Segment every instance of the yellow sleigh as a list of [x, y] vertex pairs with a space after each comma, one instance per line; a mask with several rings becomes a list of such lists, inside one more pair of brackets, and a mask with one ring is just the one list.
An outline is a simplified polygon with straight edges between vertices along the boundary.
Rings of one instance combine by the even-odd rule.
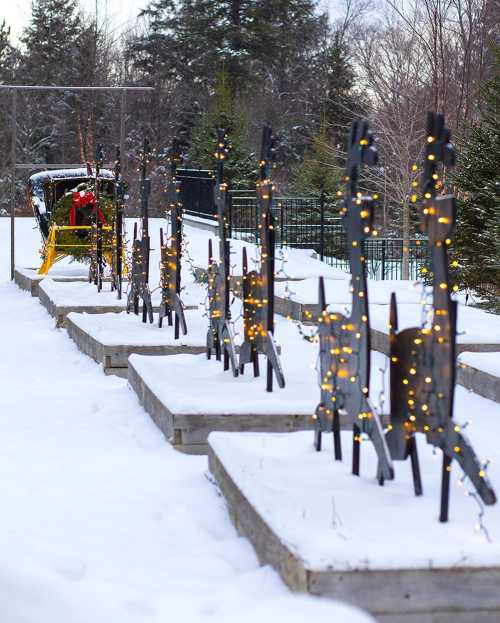
[[[32, 208], [44, 241], [42, 251], [43, 262], [38, 272], [41, 275], [46, 275], [54, 264], [65, 257], [72, 255], [71, 251], [79, 248], [83, 250], [88, 249], [90, 256], [95, 247], [89, 236], [82, 236], [81, 244], [76, 241], [69, 244], [60, 239], [62, 233], [70, 231], [91, 232], [95, 226], [89, 224], [83, 225], [64, 225], [50, 224], [50, 218], [54, 207], [60, 198], [83, 182], [90, 183], [96, 182], [85, 167], [80, 169], [67, 169], [44, 171], [31, 175], [28, 181], [28, 201]], [[108, 240], [113, 237], [112, 226], [106, 225], [101, 228], [107, 235], [107, 239], [103, 245], [103, 259], [109, 266], [113, 266], [114, 255], [113, 246]], [[99, 173], [99, 183], [111, 196], [114, 191], [114, 174], [109, 170], [101, 169]], [[123, 276], [127, 276], [126, 250], [123, 246], [122, 255]]]
[[[38, 272], [41, 275], [47, 275], [51, 267], [60, 260], [69, 255], [68, 250], [76, 248], [83, 248], [92, 249], [93, 245], [88, 243], [76, 244], [62, 244], [58, 243], [58, 233], [65, 231], [80, 231], [85, 230], [90, 232], [94, 227], [88, 225], [76, 226], [67, 226], [51, 225], [48, 236], [44, 243], [42, 251], [43, 262]], [[111, 266], [113, 261], [112, 244], [103, 245], [103, 257], [107, 264]], [[122, 261], [124, 276], [126, 276], [127, 272], [126, 255], [125, 246], [123, 246], [122, 255]], [[111, 232], [113, 227], [107, 226], [102, 226], [102, 232]]]

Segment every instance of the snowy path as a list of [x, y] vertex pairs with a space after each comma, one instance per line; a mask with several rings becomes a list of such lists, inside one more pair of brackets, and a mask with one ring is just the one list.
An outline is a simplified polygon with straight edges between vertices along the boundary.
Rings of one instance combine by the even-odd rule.
[[98, 366], [79, 352], [63, 331], [53, 329], [53, 322], [38, 302], [3, 279], [0, 285], [0, 341], [2, 356], [0, 372], [0, 621], [7, 623], [64, 623], [193, 622], [300, 621], [362, 623], [370, 618], [331, 601], [291, 595], [271, 569], [259, 567], [251, 546], [237, 535], [213, 486], [206, 478], [206, 458], [181, 455], [170, 448], [122, 379], [104, 376]]

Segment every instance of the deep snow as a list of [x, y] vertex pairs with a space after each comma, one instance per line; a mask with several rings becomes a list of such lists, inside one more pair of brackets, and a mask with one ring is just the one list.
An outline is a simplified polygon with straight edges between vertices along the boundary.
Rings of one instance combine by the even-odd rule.
[[[38, 301], [9, 282], [8, 219], [0, 219], [0, 342], [3, 354], [0, 369], [0, 621], [7, 623], [111, 623], [179, 621], [183, 623], [215, 621], [219, 623], [286, 621], [292, 623], [314, 620], [318, 623], [360, 623], [372, 620], [369, 616], [332, 601], [292, 595], [269, 567], [260, 567], [249, 543], [237, 535], [228, 518], [224, 503], [206, 476], [207, 458], [188, 456], [173, 451], [142, 408], [124, 380], [103, 375], [100, 367], [78, 351], [63, 329], [53, 329], [53, 322]], [[17, 264], [38, 266], [39, 237], [30, 219], [18, 219]]]
[[485, 372], [493, 376], [500, 377], [500, 353], [496, 352], [488, 352], [484, 353], [476, 352], [463, 352], [458, 357], [458, 361], [462, 364]]
[[154, 324], [140, 322], [134, 314], [120, 313], [114, 313], [92, 314], [71, 312], [68, 317], [75, 324], [93, 338], [102, 343], [109, 346], [124, 345], [145, 346], [168, 345], [204, 347], [206, 343], [207, 327], [207, 320], [200, 309], [189, 309], [184, 311], [188, 332], [184, 336], [180, 330], [179, 340], [175, 340], [174, 328], [169, 326], [165, 318], [162, 328], [158, 328], [158, 317], [156, 313]]
[[[343, 462], [333, 461], [332, 435], [325, 435], [323, 452], [314, 452], [312, 432], [276, 433], [210, 433], [209, 440], [230, 476], [264, 520], [289, 548], [315, 570], [435, 568], [497, 566], [500, 559], [500, 505], [485, 507], [484, 523], [491, 541], [476, 528], [479, 506], [466, 492], [474, 490], [468, 481], [459, 485], [463, 472], [455, 461], [452, 467], [449, 523], [438, 522], [440, 495], [441, 451], [434, 452], [421, 434], [417, 439], [424, 494], [418, 498], [414, 496], [409, 460], [394, 462], [396, 477], [380, 488], [375, 478], [377, 463], [372, 444], [368, 441], [361, 443], [361, 474], [358, 479], [351, 474], [352, 433], [342, 431]], [[456, 422], [463, 422], [469, 417], [472, 421], [467, 433], [479, 457], [492, 459], [488, 474], [498, 494], [500, 487], [500, 466], [497, 440], [491, 432], [498, 420], [500, 405], [458, 387]]]
[[[366, 616], [331, 601], [291, 595], [271, 569], [259, 567], [248, 541], [239, 538], [231, 525], [222, 499], [206, 476], [206, 458], [176, 454], [143, 410], [124, 380], [104, 376], [99, 366], [80, 353], [63, 330], [54, 330], [52, 320], [36, 300], [9, 283], [8, 219], [0, 219], [0, 338], [3, 350], [3, 364], [0, 368], [0, 499], [2, 503], [0, 526], [0, 621], [11, 623], [107, 623], [150, 622], [171, 620], [221, 623], [255, 621], [305, 621], [351, 623], [371, 620]], [[316, 398], [314, 363], [317, 346], [299, 340], [295, 326], [281, 318], [277, 322], [277, 336], [284, 346], [285, 369], [291, 382], [300, 372]], [[17, 220], [17, 265], [38, 266], [39, 235], [32, 219]], [[464, 403], [473, 414], [474, 424], [471, 434], [480, 454], [491, 449], [482, 445], [499, 413], [485, 415], [484, 403], [471, 396]], [[299, 437], [297, 469], [321, 461], [327, 482], [338, 469], [324, 452], [320, 458], [311, 451], [310, 436]], [[471, 547], [484, 535], [474, 534], [475, 510], [471, 499], [460, 504], [460, 535], [467, 529], [467, 545]], [[196, 265], [203, 265], [208, 233], [188, 228], [190, 255]], [[437, 490], [426, 477], [425, 523], [436, 533]], [[406, 508], [416, 504], [404, 480], [391, 489]], [[335, 545], [322, 530], [320, 540], [310, 540], [311, 554], [316, 556]], [[318, 266], [297, 253], [286, 268], [302, 265], [313, 273]], [[153, 244], [151, 283], [158, 283], [158, 245]], [[286, 350], [300, 348], [300, 357], [291, 358], [297, 365], [287, 371]], [[374, 370], [372, 395], [376, 403], [381, 374]], [[161, 220], [151, 220], [152, 239], [156, 240]], [[498, 466], [492, 465], [492, 475], [498, 487]], [[482, 562], [487, 558], [481, 545], [477, 555]], [[280, 486], [290, 478], [286, 469]], [[498, 518], [498, 508], [486, 517]], [[336, 291], [345, 289], [340, 278]], [[220, 364], [212, 362], [219, 376]], [[296, 446], [291, 436], [289, 450]], [[421, 513], [417, 529], [425, 519]], [[251, 466], [251, 447], [247, 457]]]

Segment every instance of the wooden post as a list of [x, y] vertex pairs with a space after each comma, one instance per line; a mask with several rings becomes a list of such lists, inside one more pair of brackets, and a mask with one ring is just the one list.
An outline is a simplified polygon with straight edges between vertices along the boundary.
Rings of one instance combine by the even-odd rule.
[[11, 136], [11, 227], [10, 231], [11, 243], [11, 280], [14, 280], [15, 260], [15, 215], [16, 193], [16, 155], [17, 133], [17, 90], [13, 88], [12, 93]]
[[320, 260], [324, 262], [324, 243], [325, 213], [325, 192], [322, 188], [320, 195]]

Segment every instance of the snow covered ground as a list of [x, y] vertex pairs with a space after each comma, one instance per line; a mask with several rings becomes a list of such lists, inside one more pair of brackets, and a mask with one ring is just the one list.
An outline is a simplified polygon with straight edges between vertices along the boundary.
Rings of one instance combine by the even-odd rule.
[[[481, 309], [459, 304], [457, 310], [457, 344], [500, 344], [500, 315], [488, 313]], [[425, 319], [424, 309], [422, 305], [408, 304], [403, 303], [398, 306], [398, 327], [400, 331], [409, 327], [420, 326]], [[375, 304], [370, 306], [370, 324], [373, 329], [388, 334], [389, 307]], [[496, 354], [500, 359], [500, 354]]]
[[[371, 618], [332, 601], [291, 595], [271, 569], [259, 566], [249, 542], [238, 537], [231, 525], [222, 499], [206, 476], [206, 458], [180, 454], [172, 449], [141, 407], [124, 380], [103, 375], [100, 367], [79, 351], [63, 330], [54, 329], [52, 320], [37, 301], [9, 282], [9, 219], [0, 219], [0, 341], [3, 357], [0, 367], [0, 552], [0, 621], [8, 623], [136, 623], [175, 620], [186, 622], [277, 622], [298, 623], [314, 618], [316, 623], [360, 623]], [[281, 318], [277, 323], [277, 336], [283, 347], [285, 373], [292, 379], [300, 373], [286, 359], [287, 344], [294, 342], [300, 350], [300, 367], [308, 370], [307, 383], [315, 384], [314, 361], [318, 347], [299, 340], [292, 324]], [[38, 266], [39, 235], [32, 219], [17, 219], [17, 265]], [[205, 246], [209, 233], [190, 229], [190, 255], [195, 265], [205, 265]], [[303, 276], [312, 275], [318, 266], [302, 252], [294, 256], [292, 267], [307, 266]], [[158, 282], [158, 244], [153, 244], [151, 283]], [[161, 220], [150, 223], [153, 242], [157, 239]], [[470, 404], [472, 411], [483, 411], [482, 404]], [[426, 509], [426, 522], [435, 521]]]
[[[123, 623], [171, 621], [233, 623], [286, 621], [293, 623], [314, 620], [318, 623], [362, 623], [372, 620], [369, 616], [332, 601], [290, 594], [271, 568], [259, 566], [249, 542], [238, 537], [229, 520], [225, 506], [206, 476], [207, 458], [188, 456], [173, 451], [141, 407], [124, 380], [104, 376], [99, 366], [79, 352], [63, 330], [54, 329], [50, 318], [36, 299], [9, 282], [8, 219], [0, 219], [0, 341], [2, 352], [0, 371], [0, 621], [7, 623]], [[29, 219], [18, 219], [17, 263], [28, 266], [38, 266], [39, 236]]]
[[184, 336], [181, 331], [179, 339], [175, 340], [173, 327], [169, 329], [166, 318], [162, 328], [158, 327], [157, 314], [153, 324], [140, 322], [135, 315], [124, 313], [105, 313], [101, 314], [73, 313], [67, 314], [69, 318], [90, 336], [103, 344], [111, 346], [120, 346], [125, 344], [144, 346], [172, 345], [183, 346], [199, 346], [204, 347], [206, 343], [207, 325], [207, 320], [200, 310], [185, 310], [185, 318], [188, 329], [188, 333]]
[[[100, 293], [92, 283], [78, 281], [64, 282], [56, 281], [49, 277], [42, 280], [39, 286], [55, 305], [63, 307], [104, 307], [108, 306], [126, 308], [128, 297], [124, 294], [121, 300], [117, 299], [116, 293], [111, 291], [109, 284], [105, 282]], [[206, 290], [201, 284], [192, 282], [185, 284], [182, 295], [182, 299], [186, 308], [196, 308], [205, 297]], [[161, 291], [158, 287], [154, 287], [151, 294], [152, 306], [159, 306], [161, 302]]]
[[[176, 355], [165, 358], [131, 355], [131, 361], [154, 394], [174, 413], [245, 414], [285, 414], [312, 415], [319, 401], [318, 376], [315, 368], [318, 355], [318, 344], [306, 341], [301, 337], [295, 324], [277, 315], [275, 322], [275, 334], [281, 349], [281, 360], [286, 383], [285, 388], [280, 390], [274, 380], [275, 391], [271, 395], [266, 392], [265, 359], [260, 357], [261, 376], [255, 379], [249, 364], [244, 374], [235, 379], [229, 372], [224, 372], [221, 362], [207, 361], [205, 356]], [[385, 355], [374, 351], [372, 355], [371, 395], [377, 398], [382, 388], [382, 369], [384, 369], [386, 387], [388, 382], [388, 372]], [[171, 381], [175, 369], [184, 371], [175, 382]], [[240, 343], [241, 333], [237, 334], [236, 343]], [[197, 388], [196, 392], [189, 391], [195, 383]], [[89, 316], [89, 324], [94, 322]]]
[[[440, 497], [441, 451], [435, 452], [420, 434], [417, 439], [424, 493], [421, 497], [414, 497], [409, 459], [393, 463], [397, 477], [380, 488], [375, 478], [377, 463], [372, 444], [367, 440], [361, 446], [361, 478], [353, 477], [351, 473], [352, 434], [346, 431], [342, 433], [343, 462], [333, 461], [332, 435], [325, 435], [323, 453], [314, 452], [312, 432], [276, 433], [210, 433], [209, 442], [231, 477], [263, 519], [288, 547], [314, 570], [447, 568], [459, 565], [477, 567], [498, 565], [500, 558], [500, 504], [485, 507], [484, 523], [490, 540], [477, 527], [479, 506], [467, 493], [474, 490], [468, 481], [459, 486], [463, 470], [453, 463], [449, 523], [438, 522]], [[490, 458], [489, 477], [498, 494], [500, 490], [500, 455], [497, 441], [492, 431], [497, 424], [500, 408], [498, 404], [457, 387], [456, 422], [472, 421], [466, 432], [480, 458]], [[363, 510], [369, 509], [369, 521]]]
[[500, 378], [500, 353], [494, 353], [496, 352], [488, 353], [464, 352], [459, 355], [458, 360], [461, 363], [486, 373]]
[[[369, 295], [370, 304], [387, 306], [390, 302], [391, 291], [397, 292], [398, 302], [420, 304], [421, 294], [414, 286], [413, 281], [399, 281], [385, 280], [383, 281], [368, 281]], [[314, 304], [318, 302], [318, 279], [309, 278], [305, 280], [288, 284], [289, 294], [294, 301], [305, 304]], [[327, 303], [341, 304], [350, 306], [352, 299], [350, 288], [349, 276], [345, 274], [345, 280], [326, 280], [325, 285], [325, 294]], [[278, 296], [285, 296], [286, 284], [277, 282], [275, 291]]]

